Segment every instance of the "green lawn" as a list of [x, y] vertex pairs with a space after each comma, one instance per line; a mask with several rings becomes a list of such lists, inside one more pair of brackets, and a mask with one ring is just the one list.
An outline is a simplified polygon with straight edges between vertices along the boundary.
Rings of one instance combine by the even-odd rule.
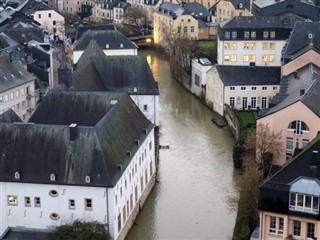
[[252, 125], [256, 124], [255, 123], [255, 118], [253, 112], [245, 111], [241, 111], [243, 112], [239, 112], [239, 115], [243, 122], [244, 122], [245, 126], [248, 126], [249, 122]]
[[214, 62], [216, 62], [217, 50], [217, 41], [215, 40], [200, 40], [199, 42], [198, 40], [198, 45], [200, 48], [200, 52], [198, 57], [205, 57], [209, 59]]

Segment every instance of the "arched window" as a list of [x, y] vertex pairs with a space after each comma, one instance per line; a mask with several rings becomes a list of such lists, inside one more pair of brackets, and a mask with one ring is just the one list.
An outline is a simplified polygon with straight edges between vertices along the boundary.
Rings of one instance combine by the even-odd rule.
[[303, 131], [309, 131], [309, 129], [306, 123], [302, 121], [298, 120], [294, 121], [292, 121], [288, 126], [288, 130], [294, 131], [295, 134], [302, 134]]

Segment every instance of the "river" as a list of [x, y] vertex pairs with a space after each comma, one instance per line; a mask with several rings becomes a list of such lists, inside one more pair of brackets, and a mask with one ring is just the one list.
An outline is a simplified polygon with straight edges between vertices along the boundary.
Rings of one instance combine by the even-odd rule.
[[169, 150], [161, 149], [158, 176], [158, 182], [143, 207], [134, 225], [127, 236], [127, 240], [180, 239], [214, 239], [218, 240], [231, 239], [235, 220], [236, 212], [229, 209], [227, 203], [227, 197], [236, 189], [238, 174], [233, 170], [232, 153], [232, 148], [234, 141], [228, 129], [221, 129], [215, 126], [212, 122], [213, 113], [196, 98], [175, 81], [171, 77], [168, 63], [164, 57], [148, 50], [143, 50], [138, 53], [146, 56], [155, 77], [159, 84], [160, 92], [160, 145], [170, 145]]

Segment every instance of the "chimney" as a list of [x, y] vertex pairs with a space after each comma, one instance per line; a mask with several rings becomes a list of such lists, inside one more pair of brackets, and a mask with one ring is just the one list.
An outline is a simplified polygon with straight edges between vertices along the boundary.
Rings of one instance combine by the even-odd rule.
[[77, 125], [76, 123], [72, 123], [72, 125], [71, 123], [69, 127], [70, 131], [70, 141], [75, 141], [77, 136]]

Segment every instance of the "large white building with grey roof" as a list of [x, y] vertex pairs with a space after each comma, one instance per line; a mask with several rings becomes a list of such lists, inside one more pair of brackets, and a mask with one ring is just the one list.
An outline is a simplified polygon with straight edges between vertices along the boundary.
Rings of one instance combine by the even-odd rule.
[[28, 123], [8, 122], [8, 116], [5, 123], [0, 123], [0, 156], [1, 161], [0, 178], [0, 234], [3, 238], [8, 231], [26, 231], [30, 230], [45, 231], [53, 230], [55, 226], [70, 223], [75, 220], [88, 221], [96, 221], [104, 225], [110, 235], [110, 239], [124, 239], [134, 220], [155, 183], [156, 168], [155, 151], [154, 125], [148, 121], [126, 93], [114, 93], [62, 92], [54, 91], [49, 93], [30, 119]]

